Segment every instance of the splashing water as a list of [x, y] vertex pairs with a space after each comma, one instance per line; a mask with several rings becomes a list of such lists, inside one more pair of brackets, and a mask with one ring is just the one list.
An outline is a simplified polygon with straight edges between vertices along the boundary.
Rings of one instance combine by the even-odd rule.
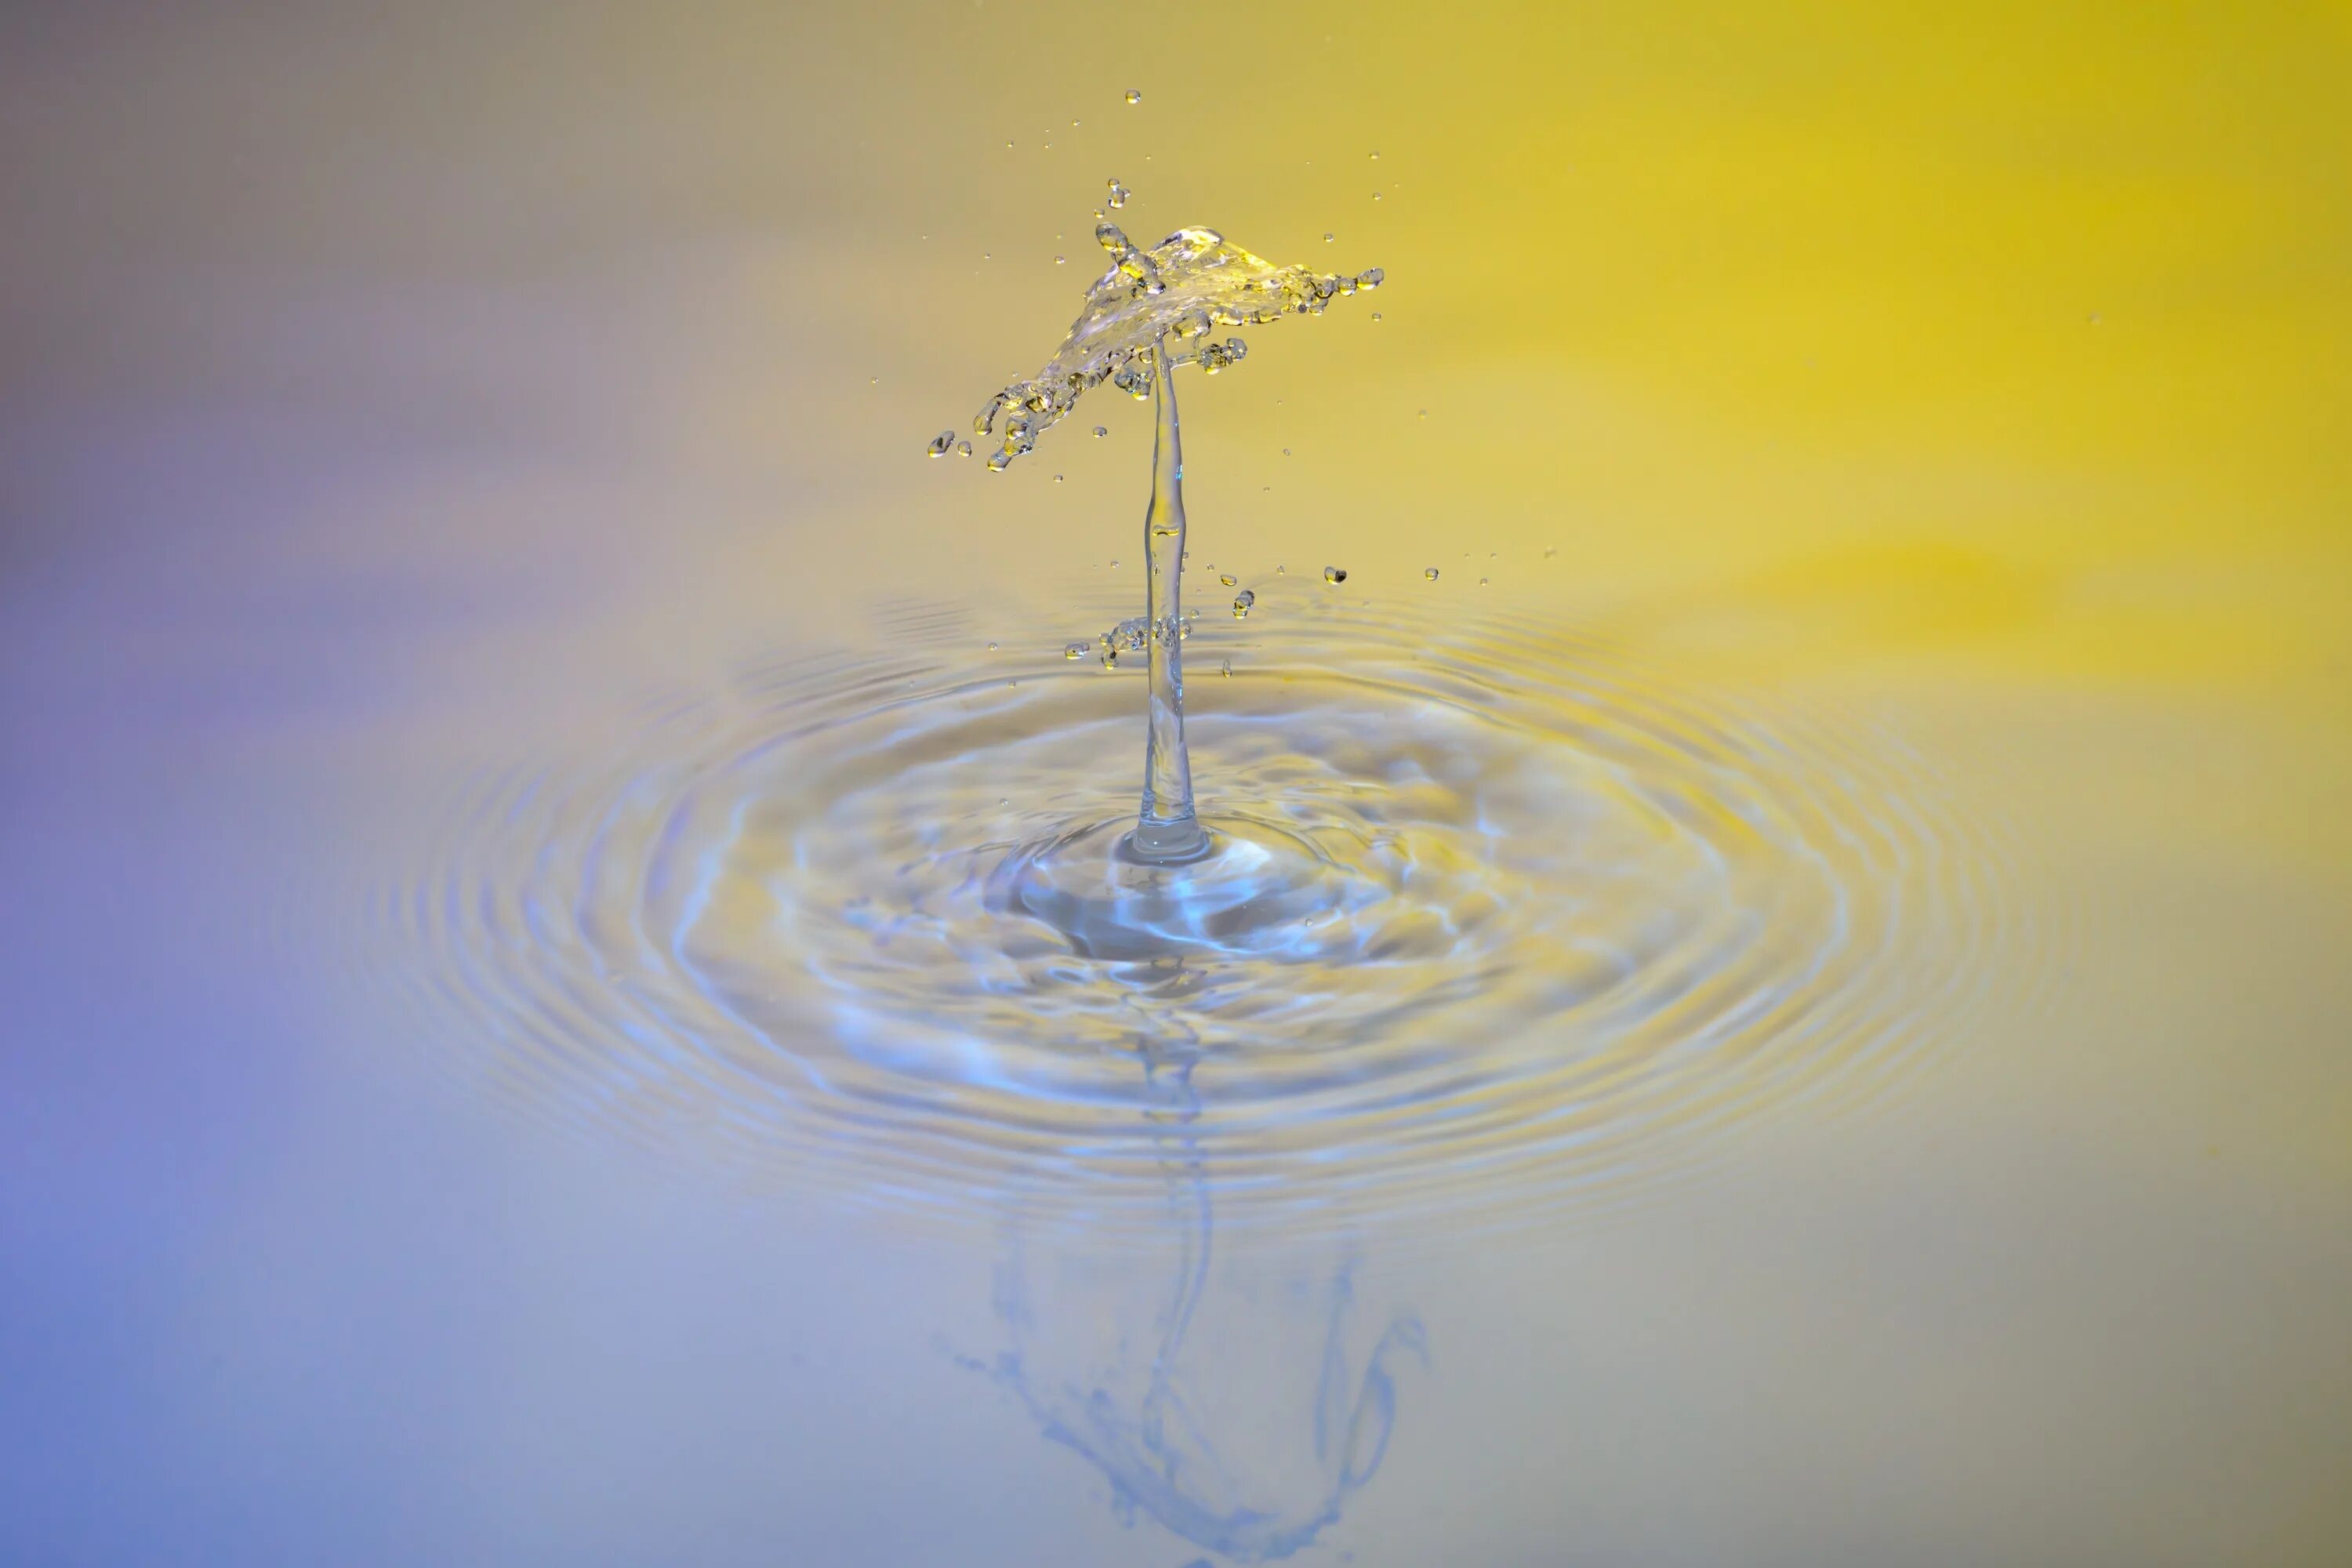
[[[1244, 359], [1247, 346], [1238, 338], [1213, 341], [1212, 329], [1319, 313], [1335, 299], [1379, 286], [1385, 275], [1377, 267], [1355, 276], [1318, 274], [1301, 266], [1276, 267], [1203, 227], [1182, 228], [1147, 252], [1135, 247], [1117, 226], [1106, 221], [1096, 232], [1113, 264], [1093, 286], [1062, 347], [1037, 376], [998, 392], [974, 418], [974, 436], [1002, 436], [987, 465], [1000, 472], [1071, 411], [1085, 393], [1107, 378], [1133, 395], [1151, 397], [1156, 416], [1152, 490], [1146, 521], [1146, 615], [1112, 634], [1105, 661], [1115, 664], [1120, 651], [1145, 651], [1149, 685], [1145, 778], [1136, 827], [1118, 847], [1122, 854], [1146, 865], [1171, 866], [1198, 862], [1213, 853], [1214, 841], [1196, 817], [1182, 716], [1181, 578], [1185, 535], [1181, 428], [1171, 371], [1195, 363], [1213, 374]], [[1129, 193], [1112, 177], [1111, 205], [1124, 205]], [[1246, 615], [1249, 595], [1234, 602], [1235, 616]]]
[[[424, 1035], [476, 1051], [466, 1075], [558, 1121], [837, 1189], [905, 1212], [967, 1215], [1018, 1189], [1095, 1218], [1156, 1207], [1166, 1160], [1149, 1119], [1166, 1108], [1134, 1064], [1182, 1047], [1202, 1114], [1187, 1144], [1226, 1227], [1420, 1213], [1507, 1215], [1601, 1202], [1726, 1153], [1775, 1106], [1871, 1098], [1942, 1043], [1986, 1032], [1979, 1005], [2033, 996], [2049, 955], [1987, 832], [1876, 719], [1691, 688], [1551, 616], [1521, 616], [1481, 578], [1427, 566], [1387, 581], [1376, 561], [1288, 575], [1278, 563], [1197, 625], [1178, 605], [1185, 529], [1173, 370], [1212, 368], [1210, 322], [1309, 313], [1369, 283], [1270, 266], [1202, 229], [1141, 251], [1105, 226], [1113, 261], [1054, 361], [982, 411], [1009, 462], [1105, 378], [1157, 400], [1144, 616], [1097, 570], [1072, 603], [1110, 633], [973, 665], [972, 605], [885, 605], [876, 650], [794, 655], [667, 700], [657, 715], [486, 778], [423, 854], [352, 900], [422, 957], [404, 983], [445, 1018]], [[1133, 696], [1118, 686], [1141, 663], [1149, 722], [1142, 808], [1125, 769], [1104, 766], [1133, 736]], [[1187, 714], [1180, 659], [1188, 641], [1221, 670], [1214, 703]], [[1191, 768], [1214, 783], [1196, 816]]]

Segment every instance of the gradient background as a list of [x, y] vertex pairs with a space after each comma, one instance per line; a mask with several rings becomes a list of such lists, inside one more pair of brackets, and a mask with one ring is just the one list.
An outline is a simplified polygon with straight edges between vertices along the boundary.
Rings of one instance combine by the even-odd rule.
[[1253, 333], [1250, 363], [1186, 401], [1196, 547], [1397, 578], [1470, 549], [1498, 598], [1592, 627], [1711, 692], [1817, 693], [1889, 714], [2016, 843], [2055, 980], [2031, 1021], [1961, 1048], [1885, 1115], [1775, 1130], [1736, 1171], [1612, 1217], [1451, 1255], [1360, 1237], [1368, 1291], [1418, 1309], [1439, 1353], [1402, 1391], [1390, 1462], [1333, 1537], [1360, 1563], [2342, 1563], [2352, 1541], [2352, 989], [2346, 978], [2352, 799], [2352, 13], [2341, 5], [1208, 6], [440, 5], [11, 5], [0, 16], [0, 1559], [76, 1563], [1185, 1563], [1191, 1546], [1114, 1518], [1098, 1478], [935, 1348], [984, 1342], [993, 1233], [944, 1240], [541, 1130], [418, 1034], [352, 911], [467, 772], [609, 727], [634, 693], [708, 684], [742, 658], [887, 635], [892, 605], [952, 603], [1020, 658], [1080, 635], [1056, 601], [1133, 546], [1146, 420], [1123, 404], [998, 479], [919, 458], [922, 442], [1051, 351], [1091, 266], [1089, 211], [1116, 174], [1138, 237], [1204, 221], [1275, 259], [1388, 269], [1376, 306]]

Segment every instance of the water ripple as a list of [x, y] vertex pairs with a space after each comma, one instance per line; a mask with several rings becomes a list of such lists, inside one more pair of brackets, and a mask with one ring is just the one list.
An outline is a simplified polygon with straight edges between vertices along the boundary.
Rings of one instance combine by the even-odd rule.
[[1743, 710], [1653, 676], [1592, 637], [1532, 617], [1348, 606], [1305, 594], [1251, 624], [1231, 679], [1195, 676], [1188, 706], [1194, 771], [1219, 852], [1197, 868], [1135, 868], [1113, 853], [1134, 808], [1139, 680], [1059, 659], [950, 659], [927, 635], [969, 642], [962, 617], [897, 613], [889, 651], [794, 658], [746, 668], [725, 691], [669, 705], [604, 754], [552, 757], [488, 778], [370, 899], [369, 950], [394, 954], [455, 1061], [492, 1093], [589, 1131], [933, 1214], [991, 1206], [1013, 1186], [1075, 1216], [1164, 1204], [1165, 1064], [1186, 1066], [1188, 1138], [1229, 1222], [1423, 1210], [1464, 1224], [1604, 1203], [1722, 1152], [1731, 1135], [1800, 1100], [1835, 1109], [1871, 1100], [2018, 984], [2007, 880], [1995, 840], [1955, 810], [1918, 757], [1874, 728], [1819, 713]]

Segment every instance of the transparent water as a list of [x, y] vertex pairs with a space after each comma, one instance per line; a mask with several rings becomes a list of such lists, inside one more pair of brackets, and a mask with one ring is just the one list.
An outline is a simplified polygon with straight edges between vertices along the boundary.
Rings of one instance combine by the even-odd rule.
[[[1158, 14], [651, 16], [296, 18], [229, 8], [142, 21], [63, 14], [0, 48], [0, 1558], [35, 1562], [934, 1563], [2339, 1562], [2346, 1539], [2347, 1253], [2344, 557], [2333, 196], [2343, 41], [2307, 18], [2113, 29], [2053, 15], [1918, 32], [1905, 18], [1385, 13], [1171, 58]], [[1068, 324], [1114, 172], [1135, 234], [1211, 215], [1270, 256], [1389, 269], [1318, 320], [1186, 333], [1248, 358], [1181, 382], [1186, 535], [1174, 564], [1191, 801], [1217, 853], [1174, 868], [1119, 859], [1147, 775], [1152, 411], [1104, 385], [997, 472], [1008, 407], [965, 460], [924, 441]]]

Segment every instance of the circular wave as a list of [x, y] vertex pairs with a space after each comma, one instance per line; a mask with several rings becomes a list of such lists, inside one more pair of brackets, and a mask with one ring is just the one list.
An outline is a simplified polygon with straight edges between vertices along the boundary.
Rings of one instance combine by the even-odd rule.
[[371, 901], [446, 1044], [477, 1079], [541, 1115], [920, 1210], [992, 1207], [1013, 1186], [1078, 1214], [1164, 1202], [1171, 1157], [1217, 1194], [1227, 1224], [1261, 1215], [1437, 1210], [1485, 1218], [1604, 1201], [1720, 1151], [1728, 1134], [1797, 1100], [1859, 1101], [1969, 1024], [2010, 931], [1997, 856], [1906, 752], [1857, 728], [1785, 713], [1739, 713], [1650, 678], [1595, 640], [1528, 617], [1355, 609], [1310, 595], [1255, 623], [1230, 679], [1195, 637], [1187, 725], [1212, 857], [1189, 868], [1137, 867], [1116, 853], [1133, 812], [1141, 747], [1139, 678], [1080, 665], [956, 664], [905, 637], [888, 653], [784, 660], [653, 718], [627, 747], [512, 771], [462, 804], [443, 837]]

